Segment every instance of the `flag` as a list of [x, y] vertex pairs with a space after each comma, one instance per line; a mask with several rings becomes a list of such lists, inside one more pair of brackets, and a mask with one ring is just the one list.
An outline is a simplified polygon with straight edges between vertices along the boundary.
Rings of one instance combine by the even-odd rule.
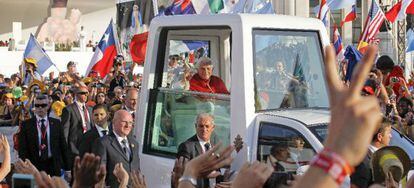
[[355, 0], [330, 0], [327, 2], [330, 10], [337, 10], [345, 8], [348, 8], [354, 5], [355, 5]]
[[[352, 7], [354, 4], [355, 6], [355, 0], [327, 0], [326, 3], [328, 6], [330, 10], [337, 10]], [[313, 8], [313, 12], [316, 14], [318, 13], [320, 9], [320, 5], [318, 5]]]
[[224, 4], [223, 0], [193, 0], [195, 1], [191, 1], [196, 13], [199, 14], [216, 14], [220, 12], [220, 11], [224, 9]]
[[148, 36], [148, 32], [143, 32], [145, 33], [138, 34], [133, 37], [130, 44], [130, 51], [133, 62], [135, 62], [139, 64], [143, 64], [145, 60], [146, 51], [147, 45]]
[[356, 11], [356, 7], [357, 6], [353, 5], [351, 10], [345, 17], [341, 22], [340, 25], [342, 27], [344, 23], [348, 22], [353, 21], [355, 20], [357, 16]]
[[258, 10], [254, 13], [259, 14], [275, 14], [275, 11], [274, 10], [271, 2], [266, 2], [268, 3], [265, 3], [263, 7], [262, 7]]
[[87, 76], [91, 70], [98, 72], [102, 78], [106, 76], [107, 73], [109, 73], [113, 65], [113, 61], [117, 54], [117, 52], [113, 28], [112, 19], [105, 32], [97, 46], [95, 50], [94, 54], [88, 67], [86, 73]]
[[196, 14], [196, 12], [191, 1], [192, 0], [174, 0], [173, 4], [171, 6], [167, 7], [165, 11], [164, 10], [164, 15], [173, 15], [190, 14]]
[[296, 56], [294, 69], [293, 74], [299, 81], [303, 82], [305, 80], [305, 76], [303, 70], [303, 66], [301, 62], [300, 61], [300, 56], [298, 53]]
[[362, 59], [362, 54], [354, 47], [350, 45], [348, 45], [345, 51], [344, 55], [345, 59], [349, 60], [348, 61], [348, 64], [346, 72], [346, 76], [345, 77], [346, 81], [350, 81], [352, 76], [354, 67], [356, 66], [359, 61], [360, 63], [361, 57]]
[[385, 16], [389, 22], [394, 23], [401, 9], [402, 3], [402, 1], [400, 1], [392, 7], [389, 11], [385, 13]]
[[406, 34], [407, 36], [407, 48], [406, 52], [409, 52], [414, 51], [414, 33], [412, 29], [409, 29]]
[[30, 34], [30, 37], [23, 56], [25, 58], [32, 58], [36, 60], [38, 66], [36, 71], [41, 75], [43, 75], [46, 71], [46, 70], [52, 66], [56, 66], [51, 60], [44, 50], [32, 34]]
[[335, 24], [334, 28], [333, 37], [333, 42], [337, 57], [337, 58], [341, 62], [344, 57], [344, 51], [342, 42], [342, 38], [341, 37], [338, 29]]
[[385, 19], [385, 16], [381, 9], [376, 1], [377, 0], [372, 0], [372, 2], [371, 7], [366, 20], [364, 29], [360, 37], [358, 48], [358, 50], [360, 50], [368, 45], [378, 32], [382, 24]]
[[414, 0], [402, 0], [401, 5], [401, 10], [399, 11], [397, 19], [400, 21], [406, 19], [407, 14], [414, 14]]
[[326, 5], [326, 0], [321, 0], [320, 7], [318, 14], [318, 19], [322, 20], [322, 21], [327, 28], [329, 23], [329, 20], [327, 19], [327, 15], [329, 11], [329, 8], [327, 4]]

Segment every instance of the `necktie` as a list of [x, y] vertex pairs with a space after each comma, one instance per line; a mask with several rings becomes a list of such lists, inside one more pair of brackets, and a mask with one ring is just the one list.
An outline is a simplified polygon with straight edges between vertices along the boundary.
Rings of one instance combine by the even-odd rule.
[[121, 141], [123, 145], [124, 154], [125, 153], [129, 162], [130, 159], [130, 155], [127, 145], [127, 141], [128, 140], [124, 139]]
[[135, 122], [135, 112], [131, 112], [133, 113], [131, 114], [134, 122]]
[[210, 143], [205, 143], [204, 145], [205, 149], [205, 153], [206, 152], [210, 149], [211, 146]]
[[107, 135], [107, 132], [109, 131], [105, 130], [100, 131], [102, 132], [103, 136]]
[[88, 128], [89, 120], [88, 113], [87, 109], [85, 105], [83, 105], [83, 110], [85, 123], [85, 127], [83, 128], [84, 130], [84, 132], [86, 132]]
[[41, 136], [40, 153], [40, 158], [43, 160], [47, 160], [48, 158], [48, 149], [47, 136], [47, 132], [45, 124], [45, 119], [41, 119]]

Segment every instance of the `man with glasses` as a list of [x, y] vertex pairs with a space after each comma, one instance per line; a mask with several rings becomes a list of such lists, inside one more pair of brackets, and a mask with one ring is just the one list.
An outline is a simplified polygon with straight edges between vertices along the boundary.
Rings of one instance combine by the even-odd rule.
[[65, 139], [67, 140], [69, 151], [70, 166], [72, 167], [72, 165], [76, 156], [79, 155], [79, 148], [78, 144], [83, 134], [88, 131], [91, 127], [91, 115], [90, 108], [85, 105], [88, 99], [89, 92], [87, 86], [82, 85], [75, 89], [75, 102], [67, 106], [63, 109], [61, 119], [63, 123]]
[[64, 169], [67, 173], [65, 174], [70, 174], [67, 146], [63, 132], [63, 128], [60, 124], [60, 121], [56, 119], [48, 117], [48, 111], [50, 104], [47, 95], [39, 95], [34, 99], [35, 116], [30, 119], [23, 122], [20, 133], [18, 134], [19, 148], [18, 150], [19, 156], [22, 160], [29, 159], [39, 171], [43, 171], [52, 176], [61, 176], [61, 169]]
[[[106, 166], [106, 172], [113, 172], [116, 164], [121, 163], [130, 176], [133, 170], [137, 171], [140, 170], [140, 165], [138, 153], [138, 145], [137, 141], [130, 136], [128, 136], [132, 130], [133, 126], [133, 120], [131, 114], [124, 110], [118, 110], [114, 115], [112, 123], [113, 127], [113, 131], [108, 135], [96, 140], [96, 146], [92, 149], [95, 154], [101, 157], [101, 164]], [[119, 187], [118, 181], [116, 177], [113, 173], [107, 173], [106, 180], [106, 185], [112, 187]], [[131, 184], [131, 180], [128, 183], [129, 187]]]

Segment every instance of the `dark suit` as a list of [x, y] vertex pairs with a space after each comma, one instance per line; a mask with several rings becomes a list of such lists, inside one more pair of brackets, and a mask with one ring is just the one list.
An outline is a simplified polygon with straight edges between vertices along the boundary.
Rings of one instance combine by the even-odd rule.
[[[74, 101], [74, 103], [67, 106], [63, 109], [61, 119], [62, 123], [63, 123], [65, 139], [66, 139], [69, 149], [69, 157], [70, 167], [72, 167], [74, 160], [75, 157], [79, 155], [79, 149], [78, 145], [80, 139], [83, 134], [83, 120], [79, 110], [78, 106]], [[91, 114], [89, 107], [88, 109], [89, 117], [91, 118], [92, 116], [92, 112]], [[88, 124], [88, 130], [91, 128], [90, 124]]]
[[[107, 173], [106, 180], [106, 185], [113, 187], [120, 187], [116, 177], [112, 173], [117, 163], [122, 163], [126, 171], [130, 174], [134, 170], [140, 170], [140, 160], [138, 155], [139, 151], [138, 148], [138, 144], [135, 140], [128, 136], [128, 141], [131, 154], [130, 160], [128, 160], [127, 156], [124, 151], [121, 145], [118, 141], [114, 133], [112, 131], [110, 134], [101, 138], [96, 140], [96, 146], [92, 149], [95, 154], [101, 157], [101, 164], [106, 165], [106, 171], [111, 173]], [[129, 181], [129, 186], [132, 181]]]
[[[82, 157], [86, 153], [92, 153], [92, 149], [97, 146], [95, 144], [96, 139], [100, 138], [100, 136], [96, 127], [94, 126], [92, 126], [91, 130], [90, 130], [83, 134], [78, 145], [79, 145], [79, 156]], [[108, 135], [111, 131], [112, 133], [112, 127], [110, 124], [108, 127], [109, 130]], [[108, 123], [109, 125], [109, 122]]]
[[[177, 159], [182, 156], [190, 160], [202, 154], [204, 152], [203, 151], [199, 142], [197, 135], [195, 135], [188, 139], [184, 142], [179, 145], [177, 153]], [[197, 182], [197, 187], [204, 188], [204, 187], [208, 188], [209, 187], [209, 183], [208, 179], [198, 179]], [[217, 142], [217, 137], [213, 134], [211, 137], [210, 141], [211, 147], [215, 145]]]
[[68, 150], [65, 139], [62, 126], [59, 120], [52, 118], [48, 118], [49, 126], [49, 146], [51, 153], [51, 157], [46, 161], [42, 161], [39, 154], [39, 139], [38, 132], [36, 116], [30, 119], [23, 122], [20, 133], [18, 134], [19, 148], [18, 152], [21, 159], [29, 159], [33, 164], [36, 167], [40, 170], [44, 170], [49, 174], [59, 176], [61, 175], [61, 169], [70, 170], [68, 162]]

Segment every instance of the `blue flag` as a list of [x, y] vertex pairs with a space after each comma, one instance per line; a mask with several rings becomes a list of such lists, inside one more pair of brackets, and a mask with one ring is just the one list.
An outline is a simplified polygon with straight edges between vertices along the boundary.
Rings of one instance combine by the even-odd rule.
[[36, 60], [38, 66], [36, 71], [41, 75], [45, 73], [47, 69], [54, 65], [54, 64], [46, 53], [45, 51], [40, 45], [32, 34], [31, 33], [28, 43], [24, 52], [24, 58], [32, 58]]
[[414, 33], [412, 29], [409, 29], [407, 32], [407, 48], [406, 52], [409, 52], [414, 51]]
[[346, 81], [350, 81], [352, 76], [353, 70], [357, 64], [361, 59], [362, 58], [362, 54], [354, 47], [350, 45], [348, 45], [344, 54], [345, 59], [349, 60], [348, 61], [348, 64], [345, 79], [346, 77]]

